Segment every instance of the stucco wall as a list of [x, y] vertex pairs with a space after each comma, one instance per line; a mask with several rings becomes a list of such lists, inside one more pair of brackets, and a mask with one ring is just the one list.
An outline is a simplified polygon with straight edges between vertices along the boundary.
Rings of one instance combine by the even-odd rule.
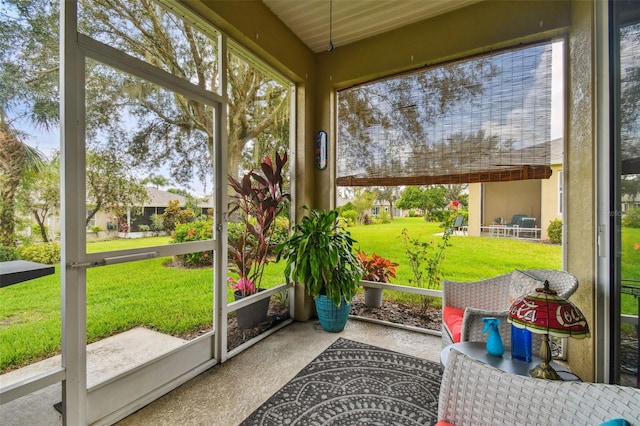
[[541, 180], [530, 180], [506, 182], [492, 182], [484, 184], [484, 225], [488, 225], [492, 223], [495, 218], [502, 217], [505, 223], [510, 223], [513, 215], [522, 214], [536, 218], [536, 224], [538, 227], [540, 223], [541, 201], [540, 193], [541, 189]]
[[565, 173], [567, 209], [566, 216], [566, 269], [576, 275], [579, 281], [579, 288], [571, 299], [582, 311], [591, 327], [592, 333], [591, 338], [580, 340], [572, 339], [569, 343], [569, 360], [571, 368], [584, 380], [591, 381], [595, 378], [594, 359], [594, 343], [602, 336], [597, 336], [594, 331], [595, 293], [595, 271], [596, 223], [595, 216], [596, 208], [595, 183], [596, 179], [594, 155], [596, 146], [594, 127], [595, 105], [594, 95], [595, 89], [594, 36], [593, 26], [594, 20], [593, 2], [572, 2], [572, 19], [568, 53], [567, 110], [568, 110]]

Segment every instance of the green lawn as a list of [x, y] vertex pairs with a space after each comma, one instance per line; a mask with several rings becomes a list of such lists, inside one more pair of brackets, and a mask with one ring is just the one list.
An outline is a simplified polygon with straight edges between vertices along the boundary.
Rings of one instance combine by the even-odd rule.
[[[91, 342], [137, 326], [144, 326], [174, 335], [186, 334], [204, 325], [210, 327], [212, 322], [213, 275], [210, 269], [182, 269], [170, 268], [163, 265], [168, 259], [161, 258], [142, 261], [87, 269], [87, 340]], [[59, 352], [60, 348], [60, 268], [56, 265], [56, 274], [2, 289], [0, 304], [0, 371], [23, 365]], [[516, 268], [546, 268], [559, 269], [561, 265], [561, 247], [538, 242], [500, 238], [488, 238], [453, 236], [443, 262], [442, 275], [447, 279], [464, 281], [481, 279], [509, 272]], [[426, 241], [441, 238], [433, 234], [441, 232], [438, 224], [425, 222], [422, 218], [401, 218], [389, 224], [349, 228], [359, 248], [369, 253], [373, 252], [399, 263], [397, 284], [407, 284], [411, 276], [405, 257], [401, 231], [408, 228], [410, 237]], [[624, 228], [623, 269], [630, 274], [624, 278], [640, 279], [640, 250], [633, 250], [633, 244], [640, 241], [640, 230]], [[156, 237], [145, 239], [122, 239], [88, 243], [88, 252], [96, 252], [165, 244], [169, 242], [169, 237]], [[264, 277], [263, 286], [269, 288], [284, 282], [283, 265], [270, 263]], [[630, 296], [623, 299], [623, 312], [635, 313], [637, 309], [636, 301]], [[406, 297], [389, 291], [389, 297]]]

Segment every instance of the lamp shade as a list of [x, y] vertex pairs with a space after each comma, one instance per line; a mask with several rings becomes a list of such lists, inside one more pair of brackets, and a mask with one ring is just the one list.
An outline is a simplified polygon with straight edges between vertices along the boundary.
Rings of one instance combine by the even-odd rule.
[[548, 281], [545, 281], [545, 287], [536, 289], [533, 293], [528, 294], [516, 300], [511, 306], [508, 318], [508, 322], [519, 328], [526, 329], [537, 334], [547, 334], [558, 337], [565, 337], [584, 338], [590, 335], [588, 324], [583, 314], [577, 307], [567, 300], [558, 296], [556, 292], [550, 289]]

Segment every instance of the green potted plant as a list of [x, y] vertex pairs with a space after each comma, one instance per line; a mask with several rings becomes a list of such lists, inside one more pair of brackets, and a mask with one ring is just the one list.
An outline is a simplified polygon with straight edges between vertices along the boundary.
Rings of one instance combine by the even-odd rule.
[[315, 299], [316, 310], [322, 326], [326, 331], [338, 332], [345, 328], [350, 310], [351, 299], [356, 292], [363, 273], [361, 265], [353, 250], [354, 241], [349, 233], [338, 223], [338, 210], [321, 210], [311, 209], [308, 216], [303, 217], [301, 223], [294, 225], [294, 234], [278, 246], [277, 260], [284, 259], [286, 263], [284, 272], [287, 280], [291, 279], [303, 283], [308, 294]]
[[[244, 298], [263, 290], [261, 284], [263, 274], [274, 246], [273, 239], [276, 228], [276, 218], [286, 206], [285, 200], [290, 199], [290, 195], [283, 190], [283, 168], [287, 161], [287, 153], [281, 156], [277, 152], [274, 163], [268, 155], [260, 165], [262, 171], [250, 170], [239, 180], [229, 175], [228, 181], [232, 191], [229, 204], [229, 215], [239, 214], [241, 222], [239, 234], [229, 242], [228, 257], [231, 271], [238, 275], [237, 279], [229, 276], [228, 280], [236, 300]], [[266, 320], [268, 312], [269, 302], [268, 298], [238, 310], [236, 314], [239, 327], [243, 329], [252, 328]]]
[[[357, 251], [357, 257], [360, 262], [364, 272], [363, 281], [385, 283], [389, 283], [391, 278], [396, 278], [396, 268], [399, 264], [374, 253], [368, 255], [362, 251]], [[364, 293], [365, 305], [368, 307], [377, 308], [382, 305], [383, 293], [383, 289], [365, 285], [364, 286]]]

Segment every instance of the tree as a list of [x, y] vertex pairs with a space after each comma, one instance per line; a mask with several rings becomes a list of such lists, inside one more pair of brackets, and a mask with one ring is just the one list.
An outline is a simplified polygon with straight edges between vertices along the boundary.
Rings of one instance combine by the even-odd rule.
[[640, 175], [634, 174], [632, 175], [622, 175], [621, 178], [620, 185], [621, 195], [626, 196], [634, 204], [637, 197], [640, 192]]
[[[15, 239], [15, 197], [21, 181], [25, 175], [38, 169], [42, 163], [42, 154], [24, 142], [26, 135], [11, 126], [18, 119], [25, 118], [36, 125], [47, 128], [58, 119], [57, 89], [58, 81], [57, 54], [52, 54], [57, 48], [57, 38], [50, 38], [51, 31], [57, 35], [58, 6], [52, 2], [28, 2], [16, 0], [7, 0], [0, 3], [0, 69], [0, 114], [0, 245], [12, 246]], [[23, 19], [12, 19], [18, 11]], [[29, 32], [30, 38], [20, 36]], [[47, 15], [49, 19], [42, 19], [43, 15]], [[13, 7], [17, 3], [19, 8]]]
[[[79, 25], [82, 32], [207, 90], [219, 92], [219, 72], [227, 72], [229, 83], [228, 123], [223, 123], [229, 130], [228, 145], [230, 174], [237, 176], [242, 168], [251, 168], [251, 160], [242, 156], [248, 148], [263, 152], [277, 146], [288, 149], [289, 87], [259, 70], [238, 52], [230, 49], [227, 70], [217, 70], [217, 42], [151, 0], [128, 2], [113, 0], [97, 0], [84, 3], [80, 10]], [[203, 182], [212, 167], [211, 157], [214, 133], [214, 111], [212, 107], [161, 88], [88, 59], [86, 76], [87, 138], [90, 144], [115, 146], [132, 157], [132, 166], [139, 165], [157, 170], [161, 166], [169, 166], [174, 180], [179, 183], [188, 182], [196, 172]], [[16, 105], [33, 123], [56, 124], [59, 120], [58, 71], [58, 2], [43, 0], [5, 0], [0, 4], [3, 20], [0, 24], [1, 70], [0, 111]]]
[[137, 182], [126, 163], [112, 151], [88, 151], [87, 156], [87, 174], [86, 172], [88, 200], [86, 223], [87, 226], [98, 211], [113, 211], [122, 217], [130, 208], [142, 206], [144, 202], [148, 201], [148, 196], [145, 187]]
[[171, 184], [171, 180], [160, 174], [150, 173], [146, 178], [142, 179], [140, 183], [144, 185], [151, 184], [157, 189], [161, 186], [166, 186]]
[[466, 209], [468, 208], [468, 193], [466, 192], [468, 188], [468, 184], [446, 184], [442, 186], [445, 188], [445, 200], [446, 204], [450, 204], [448, 203], [455, 200], [459, 201], [462, 206]]
[[36, 172], [42, 166], [42, 153], [24, 143], [19, 139], [15, 130], [11, 129], [8, 123], [4, 121], [0, 111], [0, 246], [13, 246], [15, 241], [15, 216], [16, 194], [24, 177], [30, 173]]
[[389, 205], [389, 210], [392, 220], [393, 218], [393, 208], [394, 204], [400, 197], [400, 188], [396, 186], [388, 186], [386, 187], [381, 187], [376, 190], [376, 198], [381, 201], [386, 201]]
[[357, 188], [354, 192], [355, 194], [355, 198], [352, 203], [354, 207], [358, 214], [359, 221], [362, 222], [366, 212], [371, 209], [375, 201], [376, 196], [374, 191], [366, 189], [361, 188]]
[[424, 210], [427, 203], [425, 188], [421, 186], [409, 186], [405, 188], [396, 204], [397, 207], [403, 209], [417, 209]]
[[433, 185], [428, 187], [420, 186], [409, 186], [404, 190], [400, 199], [396, 204], [399, 208], [408, 209], [414, 208], [423, 210], [427, 213], [438, 210], [442, 210], [447, 205], [449, 201], [446, 195], [447, 193], [447, 188], [443, 185]]
[[59, 157], [57, 153], [36, 172], [31, 172], [28, 178], [25, 179], [18, 193], [17, 198], [20, 202], [23, 211], [29, 215], [33, 215], [39, 227], [41, 237], [44, 243], [50, 241], [45, 224], [48, 217], [52, 214], [56, 213], [60, 204], [60, 186]]
[[[229, 80], [228, 127], [229, 173], [237, 177], [242, 167], [244, 150], [251, 143], [254, 150], [263, 150], [268, 144], [287, 147], [288, 141], [279, 140], [282, 113], [286, 110], [286, 122], [288, 123], [289, 88], [266, 75], [236, 52], [230, 50], [227, 70], [217, 69], [217, 42], [152, 1], [124, 2], [113, 0], [97, 0], [85, 3], [83, 21], [90, 29], [92, 36], [136, 57], [147, 61], [164, 70], [204, 88], [218, 93], [219, 73], [226, 72]], [[212, 107], [175, 93], [164, 93], [154, 85], [143, 81], [124, 78], [119, 85], [111, 90], [129, 103], [131, 113], [138, 117], [139, 129], [127, 141], [127, 151], [141, 164], [154, 167], [171, 161], [173, 178], [180, 183], [192, 175], [194, 167], [204, 173], [211, 168], [210, 155], [213, 149], [214, 135], [214, 112]], [[202, 145], [209, 149], [209, 158], [203, 155], [193, 155], [194, 148]], [[265, 133], [273, 136], [265, 138]]]

